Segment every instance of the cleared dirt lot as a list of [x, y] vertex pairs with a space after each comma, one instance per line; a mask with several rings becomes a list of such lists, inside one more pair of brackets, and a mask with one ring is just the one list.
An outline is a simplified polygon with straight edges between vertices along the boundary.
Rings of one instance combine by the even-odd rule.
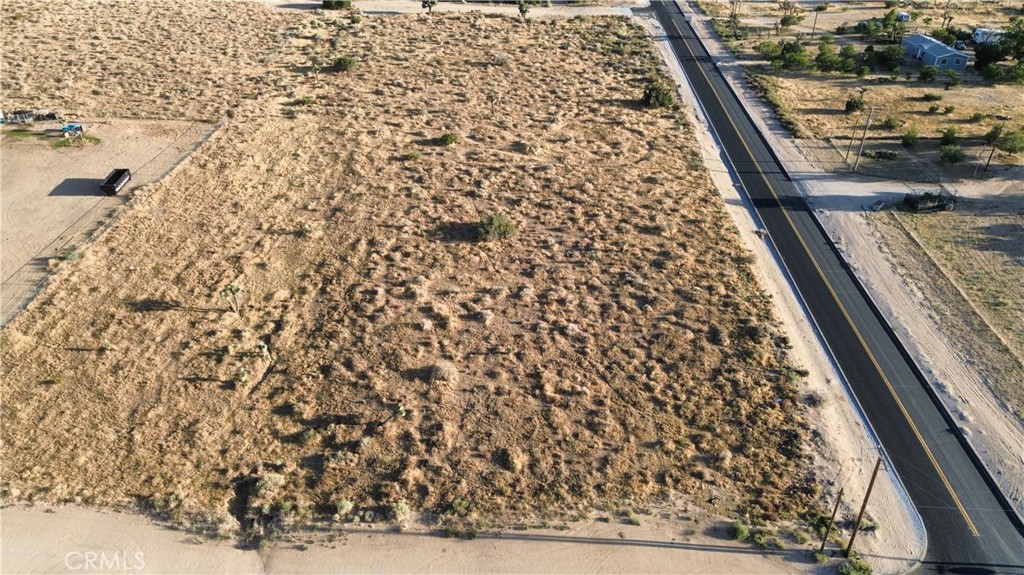
[[[0, 318], [6, 321], [25, 304], [25, 298], [62, 259], [76, 258], [90, 235], [99, 227], [139, 188], [160, 178], [195, 147], [212, 126], [201, 123], [164, 121], [103, 120], [85, 123], [89, 135], [100, 142], [55, 149], [49, 137], [18, 137], [2, 136], [2, 212], [2, 304]], [[114, 167], [131, 167], [134, 180], [116, 197], [105, 197], [97, 186]], [[28, 129], [40, 135], [59, 125], [38, 123]]]

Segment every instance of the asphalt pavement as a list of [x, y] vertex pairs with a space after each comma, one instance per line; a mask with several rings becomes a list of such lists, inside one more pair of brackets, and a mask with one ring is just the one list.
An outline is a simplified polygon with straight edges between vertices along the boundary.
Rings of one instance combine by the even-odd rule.
[[880, 440], [924, 522], [928, 537], [926, 557], [917, 572], [971, 574], [1003, 573], [1024, 575], [1024, 528], [1012, 512], [911, 359], [825, 233], [811, 211], [675, 3], [654, 1], [651, 7], [666, 32], [672, 48], [744, 190], [780, 254], [787, 271]]

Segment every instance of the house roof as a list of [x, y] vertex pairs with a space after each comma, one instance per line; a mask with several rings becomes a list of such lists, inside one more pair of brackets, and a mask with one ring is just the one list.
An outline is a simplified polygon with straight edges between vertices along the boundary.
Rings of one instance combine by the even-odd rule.
[[957, 50], [932, 37], [922, 34], [915, 34], [904, 38], [903, 43], [920, 48], [927, 53], [937, 57], [946, 56], [960, 56], [966, 59], [970, 56], [967, 53]]

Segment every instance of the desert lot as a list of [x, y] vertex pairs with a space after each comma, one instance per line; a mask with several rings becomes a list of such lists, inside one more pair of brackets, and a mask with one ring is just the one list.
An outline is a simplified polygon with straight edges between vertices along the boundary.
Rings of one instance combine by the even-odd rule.
[[[819, 461], [829, 450], [815, 428], [839, 403], [808, 392], [801, 367], [706, 167], [686, 108], [644, 109], [637, 102], [652, 78], [671, 83], [644, 29], [624, 17], [527, 21], [478, 13], [382, 17], [267, 8], [260, 3], [195, 0], [175, 5], [121, 2], [52, 4], [28, 0], [4, 3], [3, 22], [35, 42], [3, 47], [13, 70], [2, 85], [12, 107], [43, 106], [130, 132], [144, 120], [163, 123], [170, 148], [107, 227], [56, 268], [43, 292], [0, 333], [4, 407], [0, 498], [6, 504], [75, 504], [143, 511], [194, 532], [262, 547], [294, 542], [296, 529], [309, 522], [405, 525], [415, 520], [463, 537], [501, 528], [549, 528], [573, 520], [602, 518], [614, 527], [587, 536], [621, 538], [620, 530], [672, 518], [693, 522], [672, 536], [716, 550], [704, 528], [723, 538], [722, 517], [773, 526], [761, 532], [766, 547], [805, 546], [835, 477], [822, 477]], [[516, 233], [486, 242], [476, 237], [482, 217], [507, 216]], [[74, 50], [46, 35], [54, 27], [84, 29], [86, 41]], [[97, 64], [68, 86], [54, 60]], [[100, 134], [100, 142], [72, 152], [108, 154], [119, 138]], [[861, 468], [874, 457], [863, 450], [838, 465]], [[182, 148], [202, 145], [161, 179]], [[108, 32], [138, 10], [123, 36]], [[204, 39], [203, 56], [192, 44], [199, 29]], [[121, 69], [132, 81], [110, 87]]]
[[[277, 88], [261, 95], [240, 90], [223, 127], [170, 176], [151, 186], [3, 332], [4, 403], [19, 406], [4, 418], [4, 488], [9, 499], [143, 505], [175, 516], [247, 523], [257, 532], [292, 513], [401, 514], [410, 507], [467, 519], [478, 515], [573, 510], [611, 502], [651, 501], [672, 491], [712, 490], [717, 509], [769, 518], [790, 517], [810, 506], [817, 488], [802, 462], [808, 456], [796, 374], [766, 297], [752, 280], [749, 258], [729, 224], [680, 112], [642, 110], [635, 104], [657, 61], [643, 33], [621, 18], [527, 23], [483, 15], [331, 21], [304, 15], [259, 57], [268, 66], [259, 83]], [[517, 236], [492, 242], [473, 241], [472, 227], [487, 213], [507, 214], [518, 227]], [[352, 55], [357, 63], [349, 72], [310, 70], [310, 61]], [[75, 110], [106, 110], [105, 93], [64, 103]], [[188, 104], [199, 111], [216, 105], [199, 99]], [[446, 132], [458, 135], [452, 146], [438, 143]], [[51, 18], [25, 3], [24, 13]], [[56, 21], [76, 18], [71, 8]]]

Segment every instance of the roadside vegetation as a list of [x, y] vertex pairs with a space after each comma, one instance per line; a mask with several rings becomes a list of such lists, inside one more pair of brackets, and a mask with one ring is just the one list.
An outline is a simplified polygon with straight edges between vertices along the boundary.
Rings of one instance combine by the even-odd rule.
[[[850, 136], [866, 123], [869, 111], [874, 113], [864, 154], [870, 159], [865, 169], [881, 173], [897, 168], [906, 174], [905, 164], [892, 159], [910, 159], [912, 177], [933, 178], [944, 169], [976, 159], [991, 138], [990, 132], [1003, 124], [1005, 144], [998, 146], [997, 163], [1021, 163], [1012, 141], [1024, 125], [1019, 109], [1019, 92], [1024, 82], [1024, 15], [1004, 4], [971, 8], [965, 5], [937, 3], [894, 4], [882, 7], [869, 3], [816, 4], [811, 7], [793, 2], [751, 3], [704, 0], [699, 4], [712, 18], [717, 32], [747, 65], [747, 81], [775, 111], [781, 123], [797, 137], [829, 139], [844, 156]], [[960, 42], [974, 60], [966, 70], [941, 70], [909, 58], [901, 39], [916, 33], [927, 33], [951, 46]], [[970, 37], [975, 24], [1004, 23], [1005, 34], [998, 42], [974, 44]], [[940, 142], [941, 131], [953, 123], [958, 129], [956, 142]]]

